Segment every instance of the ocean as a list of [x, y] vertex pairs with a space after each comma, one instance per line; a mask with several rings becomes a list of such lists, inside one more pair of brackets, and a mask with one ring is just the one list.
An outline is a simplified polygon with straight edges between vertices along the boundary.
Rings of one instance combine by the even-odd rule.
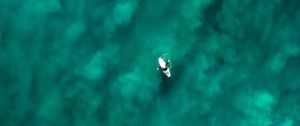
[[[0, 126], [7, 126], [300, 126], [300, 36], [300, 0], [165, 0], [0, 0]], [[158, 58], [165, 54], [169, 56], [171, 77], [167, 77], [159, 67]]]

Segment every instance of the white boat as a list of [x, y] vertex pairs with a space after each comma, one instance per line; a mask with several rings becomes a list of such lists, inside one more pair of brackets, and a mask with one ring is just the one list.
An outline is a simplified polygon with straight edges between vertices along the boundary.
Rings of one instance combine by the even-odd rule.
[[167, 77], [171, 77], [170, 66], [169, 68], [170, 60], [167, 61], [167, 62], [163, 59], [162, 55], [161, 57], [158, 58], [159, 67], [159, 71], [160, 69]]

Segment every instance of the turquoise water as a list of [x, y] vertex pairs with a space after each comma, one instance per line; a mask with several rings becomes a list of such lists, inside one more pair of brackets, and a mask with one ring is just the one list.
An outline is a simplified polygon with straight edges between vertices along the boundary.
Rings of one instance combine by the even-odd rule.
[[[300, 121], [300, 36], [300, 2], [295, 0], [176, 0], [23, 0], [0, 0], [0, 126], [136, 126], [300, 126]], [[157, 58], [167, 52], [172, 61], [172, 77], [168, 78], [161, 72], [156, 70], [158, 66]]]

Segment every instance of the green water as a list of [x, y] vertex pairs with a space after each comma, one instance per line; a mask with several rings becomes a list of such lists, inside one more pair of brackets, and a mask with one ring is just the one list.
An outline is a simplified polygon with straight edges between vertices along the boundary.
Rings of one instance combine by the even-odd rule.
[[[300, 126], [300, 121], [300, 11], [300, 0], [0, 0], [0, 126], [7, 126]], [[172, 61], [172, 78], [167, 78], [162, 72], [155, 70], [158, 66], [157, 58], [167, 52]]]

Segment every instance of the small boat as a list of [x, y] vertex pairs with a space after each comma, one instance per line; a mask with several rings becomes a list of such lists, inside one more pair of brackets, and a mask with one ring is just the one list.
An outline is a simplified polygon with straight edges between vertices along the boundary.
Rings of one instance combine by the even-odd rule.
[[158, 70], [161, 70], [167, 77], [171, 77], [171, 71], [170, 73], [171, 65], [170, 59], [166, 59], [168, 58], [164, 55], [166, 54], [162, 55], [162, 56], [158, 58], [159, 67]]

